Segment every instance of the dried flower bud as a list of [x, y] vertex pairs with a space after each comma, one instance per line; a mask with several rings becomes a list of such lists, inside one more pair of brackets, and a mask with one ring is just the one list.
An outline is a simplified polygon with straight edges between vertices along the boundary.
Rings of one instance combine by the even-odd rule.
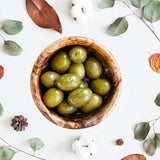
[[123, 139], [119, 139], [116, 141], [116, 145], [120, 146], [124, 144], [124, 143]]

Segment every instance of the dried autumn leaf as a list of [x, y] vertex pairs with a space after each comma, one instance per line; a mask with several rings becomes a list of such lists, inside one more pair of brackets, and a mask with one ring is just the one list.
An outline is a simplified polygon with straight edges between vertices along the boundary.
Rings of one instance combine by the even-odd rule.
[[120, 160], [146, 160], [146, 157], [144, 155], [138, 154], [132, 154], [130, 155], [129, 155], [125, 157], [122, 159]]
[[39, 26], [43, 28], [47, 28], [55, 30], [61, 33], [62, 33], [62, 27], [58, 16], [55, 10], [44, 0], [26, 0], [26, 5], [28, 13], [34, 22], [35, 23]]
[[149, 59], [150, 66], [152, 69], [154, 71], [158, 73], [160, 73], [160, 54], [157, 53], [157, 54], [152, 55]]
[[4, 75], [4, 67], [0, 65], [0, 80]]

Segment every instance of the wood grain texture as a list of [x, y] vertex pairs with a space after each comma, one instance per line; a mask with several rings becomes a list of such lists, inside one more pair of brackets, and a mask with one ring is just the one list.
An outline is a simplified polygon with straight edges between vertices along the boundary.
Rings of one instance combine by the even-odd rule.
[[[120, 70], [118, 65], [115, 59], [111, 53], [103, 46], [94, 40], [83, 37], [68, 37], [59, 40], [53, 43], [46, 48], [40, 55], [37, 59], [34, 65], [31, 75], [31, 82], [30, 80], [31, 87], [31, 91], [33, 99], [36, 105], [43, 115], [49, 120], [59, 126], [71, 129], [77, 129], [90, 127], [99, 123], [107, 117], [115, 107], [119, 98], [121, 92], [122, 82]], [[91, 51], [94, 55], [98, 57], [103, 64], [105, 66], [110, 69], [112, 76], [113, 81], [112, 82], [112, 91], [110, 96], [109, 97], [98, 110], [95, 111], [90, 113], [85, 116], [77, 118], [68, 118], [60, 115], [55, 112], [49, 110], [45, 105], [42, 100], [41, 90], [39, 80], [41, 72], [47, 67], [49, 61], [53, 55], [54, 54], [59, 50], [67, 46], [71, 46], [74, 45], [79, 45], [84, 46], [87, 50]]]

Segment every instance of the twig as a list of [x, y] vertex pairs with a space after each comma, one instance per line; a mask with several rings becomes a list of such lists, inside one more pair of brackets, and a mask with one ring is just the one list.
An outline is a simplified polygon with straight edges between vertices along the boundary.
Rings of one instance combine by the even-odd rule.
[[1, 34], [0, 33], [0, 38], [1, 36], [4, 42], [5, 40], [5, 39], [3, 35]]
[[155, 123], [160, 119], [160, 115], [159, 117], [148, 122], [148, 123], [153, 122], [150, 126], [150, 127], [154, 127], [153, 128], [154, 133], [156, 133], [155, 130]]
[[152, 32], [159, 42], [160, 42], [160, 39], [155, 32], [153, 28], [153, 31], [150, 26], [146, 23], [142, 16], [139, 17], [131, 7], [124, 1], [122, 1], [132, 12], [132, 13], [144, 23], [151, 32]]
[[155, 32], [153, 24], [153, 21], [151, 24], [153, 32]]
[[126, 17], [127, 17], [135, 14], [132, 13], [125, 16]]
[[[32, 157], [36, 158], [40, 160], [46, 160], [46, 159], [38, 157], [37, 155], [36, 157], [34, 153], [33, 155], [20, 149], [15, 147], [11, 145], [6, 141], [2, 138], [0, 136], [0, 140], [7, 144], [8, 146], [7, 147], [11, 148], [17, 151], [16, 152], [16, 153], [21, 152]], [[4, 147], [4, 146], [0, 146], [3, 147]], [[7, 146], [5, 146], [5, 147], [6, 147]]]

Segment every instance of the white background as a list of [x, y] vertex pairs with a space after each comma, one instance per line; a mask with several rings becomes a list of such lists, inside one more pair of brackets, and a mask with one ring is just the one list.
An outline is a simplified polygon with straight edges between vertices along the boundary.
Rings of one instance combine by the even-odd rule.
[[[136, 153], [145, 154], [143, 150], [142, 143], [134, 140], [133, 131], [135, 124], [142, 121], [148, 121], [157, 117], [160, 115], [160, 109], [154, 103], [155, 96], [160, 92], [160, 75], [152, 71], [149, 66], [148, 60], [149, 56], [148, 51], [152, 53], [160, 52], [160, 44], [157, 40], [144, 24], [140, 20], [133, 16], [127, 17], [129, 24], [129, 28], [127, 32], [121, 36], [117, 37], [111, 37], [106, 32], [106, 27], [118, 17], [131, 13], [125, 5], [121, 2], [117, 2], [114, 8], [101, 10], [97, 8], [99, 0], [94, 0], [94, 17], [86, 24], [79, 24], [73, 21], [69, 13], [70, 0], [47, 0], [55, 9], [59, 15], [63, 29], [63, 35], [52, 30], [48, 30], [40, 28], [33, 23], [26, 10], [25, 4], [25, 0], [0, 0], [0, 21], [11, 19], [20, 20], [23, 22], [24, 28], [20, 34], [13, 36], [9, 36], [0, 30], [7, 40], [14, 40], [22, 46], [23, 52], [20, 56], [14, 57], [4, 54], [2, 47], [3, 43], [0, 38], [0, 65], [5, 66], [5, 75], [0, 81], [0, 100], [4, 107], [5, 111], [3, 117], [0, 118], [0, 136], [7, 140], [11, 144], [19, 147], [22, 149], [32, 153], [28, 143], [29, 138], [40, 137], [45, 143], [45, 147], [41, 150], [37, 152], [38, 156], [46, 158], [48, 160], [72, 160], [77, 159], [71, 150], [71, 144], [73, 140], [83, 134], [87, 134], [93, 137], [99, 146], [99, 150], [93, 160], [119, 160], [129, 154]], [[110, 50], [118, 62], [122, 73], [123, 83], [122, 95], [116, 108], [109, 116], [108, 118], [101, 123], [91, 128], [80, 130], [72, 130], [61, 128], [51, 123], [45, 118], [44, 118], [35, 105], [31, 96], [30, 87], [30, 76], [33, 65], [36, 59], [43, 49], [56, 40], [68, 36], [83, 36], [91, 38], [101, 43]], [[29, 125], [25, 132], [15, 132], [10, 125], [13, 116], [21, 114], [28, 118]], [[15, 155], [14, 160], [27, 160], [32, 158], [20, 153]], [[117, 138], [123, 138], [126, 143], [120, 147], [114, 144]], [[160, 150], [158, 150], [155, 156], [151, 157], [147, 156], [147, 160], [159, 160], [160, 154]], [[156, 33], [160, 27], [160, 23], [155, 23]], [[160, 132], [158, 124], [155, 129]], [[160, 30], [159, 35], [160, 38]]]

